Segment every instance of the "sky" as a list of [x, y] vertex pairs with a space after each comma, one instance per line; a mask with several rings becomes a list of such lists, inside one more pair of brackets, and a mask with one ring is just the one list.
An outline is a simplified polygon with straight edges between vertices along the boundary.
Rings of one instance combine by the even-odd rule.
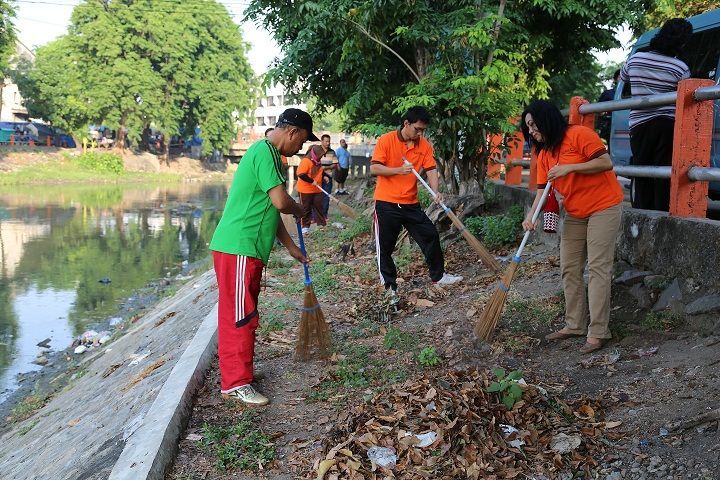
[[[73, 7], [82, 2], [78, 0], [15, 0], [17, 7], [17, 17], [15, 21], [20, 41], [31, 49], [49, 42], [66, 32], [70, 19]], [[242, 23], [243, 12], [248, 3], [248, 0], [219, 0], [227, 8], [236, 23], [241, 24], [244, 40], [252, 45], [248, 55], [249, 61], [257, 74], [261, 74], [266, 71], [273, 58], [279, 55], [280, 51], [270, 34], [263, 28], [248, 22]]]
[[[44, 44], [65, 33], [68, 25], [73, 7], [82, 2], [79, 0], [15, 0], [18, 6], [16, 24], [20, 40], [31, 49]], [[257, 75], [264, 73], [273, 59], [280, 54], [280, 50], [270, 35], [262, 26], [258, 26], [248, 22], [242, 22], [243, 12], [249, 0], [221, 0], [220, 2], [228, 8], [236, 23], [241, 24], [244, 40], [250, 44], [251, 48], [248, 54], [249, 60]], [[632, 37], [630, 30], [626, 28], [619, 31], [617, 37], [623, 48], [614, 49], [608, 52], [596, 52], [596, 56], [602, 65], [610, 61], [620, 62], [625, 59], [631, 45]]]

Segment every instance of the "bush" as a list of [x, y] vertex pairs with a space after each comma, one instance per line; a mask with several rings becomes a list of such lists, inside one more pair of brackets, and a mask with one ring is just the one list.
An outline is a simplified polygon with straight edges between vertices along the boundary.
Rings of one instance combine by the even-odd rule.
[[124, 166], [122, 158], [116, 154], [95, 152], [86, 152], [77, 157], [77, 163], [83, 168], [98, 172], [120, 174], [124, 172]]
[[481, 237], [486, 245], [490, 248], [496, 248], [511, 244], [515, 242], [518, 235], [522, 229], [523, 211], [522, 207], [516, 205], [511, 207], [506, 214], [500, 215], [467, 218], [465, 222], [466, 227], [475, 235]]

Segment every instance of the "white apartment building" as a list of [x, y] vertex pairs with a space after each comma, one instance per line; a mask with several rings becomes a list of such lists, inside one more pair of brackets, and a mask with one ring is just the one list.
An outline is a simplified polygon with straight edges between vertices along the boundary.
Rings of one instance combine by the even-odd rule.
[[278, 84], [268, 87], [265, 92], [264, 96], [259, 99], [255, 110], [253, 126], [251, 126], [252, 132], [256, 138], [262, 137], [267, 128], [274, 127], [280, 114], [287, 108], [298, 108], [306, 111], [306, 104], [295, 101], [290, 95], [286, 94], [284, 87]]
[[[19, 122], [28, 120], [28, 113], [23, 103], [23, 99], [17, 87], [10, 78], [5, 78], [0, 85], [0, 121], [7, 122]], [[17, 40], [15, 58], [23, 57], [33, 62], [35, 58], [34, 53], [20, 41]]]

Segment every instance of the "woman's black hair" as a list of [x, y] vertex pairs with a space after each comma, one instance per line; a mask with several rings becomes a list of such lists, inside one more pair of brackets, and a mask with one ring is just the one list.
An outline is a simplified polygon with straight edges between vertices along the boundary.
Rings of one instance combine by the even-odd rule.
[[665, 22], [657, 34], [650, 40], [650, 50], [665, 55], [674, 57], [679, 54], [692, 35], [693, 31], [692, 23], [682, 18], [674, 18]]
[[[553, 151], [560, 145], [562, 141], [568, 126], [567, 122], [557, 107], [553, 104], [544, 100], [533, 100], [526, 108], [523, 112], [521, 118], [521, 129], [525, 140], [529, 142], [536, 152], [543, 150], [548, 150]], [[529, 112], [532, 117], [536, 127], [543, 137], [543, 142], [538, 142], [530, 135], [528, 127], [526, 123], [526, 117]]]

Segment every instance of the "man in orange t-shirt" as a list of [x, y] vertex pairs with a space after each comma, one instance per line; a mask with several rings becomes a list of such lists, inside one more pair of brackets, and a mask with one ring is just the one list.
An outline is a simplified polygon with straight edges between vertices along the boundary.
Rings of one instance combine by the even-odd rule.
[[[375, 230], [378, 267], [382, 284], [386, 287], [392, 303], [397, 303], [397, 271], [392, 255], [400, 230], [404, 227], [421, 248], [429, 268], [430, 278], [434, 283], [451, 284], [462, 280], [462, 277], [448, 274], [444, 272], [444, 259], [437, 230], [419, 205], [417, 180], [413, 172], [413, 168], [419, 172], [425, 171], [428, 181], [433, 191], [438, 192], [438, 176], [432, 146], [423, 136], [431, 120], [429, 112], [423, 107], [417, 106], [409, 109], [403, 117], [399, 128], [381, 136], [378, 140], [373, 153], [371, 164], [371, 174], [378, 177], [374, 195], [375, 205]], [[437, 202], [442, 201], [442, 196], [438, 193]], [[404, 164], [406, 158], [413, 166]]]
[[320, 227], [326, 225], [326, 218], [323, 212], [323, 199], [324, 195], [315, 185], [322, 185], [324, 172], [332, 168], [332, 161], [323, 158], [324, 151], [320, 145], [313, 145], [302, 160], [297, 170], [298, 181], [296, 187], [300, 197], [300, 202], [303, 207], [304, 213], [301, 219], [301, 223], [303, 234], [309, 233], [309, 230], [313, 216]]

